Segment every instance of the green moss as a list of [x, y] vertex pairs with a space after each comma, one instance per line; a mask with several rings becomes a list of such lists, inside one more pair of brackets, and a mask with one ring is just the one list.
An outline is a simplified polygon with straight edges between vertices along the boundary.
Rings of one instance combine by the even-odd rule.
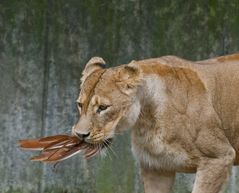
[[6, 192], [4, 193], [24, 193], [24, 191], [19, 189], [13, 190], [11, 189]]

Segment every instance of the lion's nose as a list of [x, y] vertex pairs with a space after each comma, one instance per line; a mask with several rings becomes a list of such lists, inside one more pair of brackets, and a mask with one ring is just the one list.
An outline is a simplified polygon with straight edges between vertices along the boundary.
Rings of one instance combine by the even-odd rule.
[[76, 132], [76, 134], [79, 138], [83, 140], [84, 139], [90, 135], [90, 132], [86, 134], [83, 134]]

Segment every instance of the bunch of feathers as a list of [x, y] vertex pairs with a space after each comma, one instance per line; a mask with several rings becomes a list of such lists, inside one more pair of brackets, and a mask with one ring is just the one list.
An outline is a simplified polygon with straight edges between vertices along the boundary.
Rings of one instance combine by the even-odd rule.
[[49, 163], [57, 163], [61, 161], [69, 158], [73, 156], [78, 153], [83, 153], [84, 157], [88, 159], [92, 157], [98, 153], [102, 147], [91, 144], [90, 144], [82, 140], [75, 136], [67, 135], [55, 135], [37, 139], [31, 139], [19, 140], [18, 143], [21, 149], [28, 150], [41, 151], [40, 155], [32, 157], [31, 160], [34, 161], [39, 161]]

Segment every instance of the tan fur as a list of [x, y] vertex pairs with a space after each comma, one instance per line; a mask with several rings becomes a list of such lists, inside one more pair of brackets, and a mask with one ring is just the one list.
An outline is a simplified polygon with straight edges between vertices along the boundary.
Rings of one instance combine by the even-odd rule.
[[[133, 61], [127, 65], [122, 65], [117, 67], [105, 69], [99, 67], [83, 75], [80, 95], [77, 101], [81, 103], [81, 117], [73, 129], [73, 133], [91, 134], [85, 140], [91, 143], [102, 143], [124, 129], [130, 128], [132, 135], [132, 147], [133, 153], [140, 164], [146, 193], [169, 193], [176, 172], [196, 172], [196, 178], [193, 193], [217, 193], [223, 190], [224, 185], [229, 176], [232, 165], [239, 164], [239, 54], [235, 54], [196, 62], [189, 61], [173, 56], [167, 56], [159, 58], [137, 61]], [[96, 113], [100, 105], [107, 105], [106, 110]]]

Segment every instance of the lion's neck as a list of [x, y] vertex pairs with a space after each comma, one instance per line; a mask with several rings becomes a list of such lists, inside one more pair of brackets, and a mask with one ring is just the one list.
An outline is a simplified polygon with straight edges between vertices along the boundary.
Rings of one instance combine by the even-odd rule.
[[[138, 97], [140, 102], [140, 113], [136, 122], [134, 126], [131, 130], [132, 134], [132, 149], [135, 156], [141, 162], [146, 160], [147, 163], [156, 162], [154, 163], [158, 162], [154, 160], [148, 155], [157, 155], [157, 149], [161, 142], [158, 139], [160, 132], [160, 127], [161, 125], [160, 118], [166, 108], [167, 100], [165, 92], [165, 87], [163, 82], [157, 75], [152, 75], [145, 78], [141, 87], [138, 93]], [[157, 147], [154, 145], [157, 144]]]
[[124, 115], [124, 117], [119, 123], [117, 127], [118, 130], [123, 130], [126, 128], [130, 128], [130, 129], [139, 131], [140, 130], [148, 130], [157, 126], [157, 122], [158, 118], [163, 112], [165, 108], [165, 105], [166, 101], [164, 84], [162, 81], [157, 75], [151, 75], [149, 76], [145, 76], [142, 81], [142, 83], [138, 90], [136, 95], [134, 104], [130, 107], [130, 109], [127, 114]]
[[138, 92], [138, 96], [140, 107], [140, 113], [136, 122], [134, 126], [134, 130], [135, 129], [143, 128], [148, 129], [152, 128], [156, 126], [157, 119], [164, 111], [167, 98], [165, 95], [165, 87], [163, 82], [158, 75], [150, 75], [152, 76], [147, 76], [143, 79], [143, 83]]

